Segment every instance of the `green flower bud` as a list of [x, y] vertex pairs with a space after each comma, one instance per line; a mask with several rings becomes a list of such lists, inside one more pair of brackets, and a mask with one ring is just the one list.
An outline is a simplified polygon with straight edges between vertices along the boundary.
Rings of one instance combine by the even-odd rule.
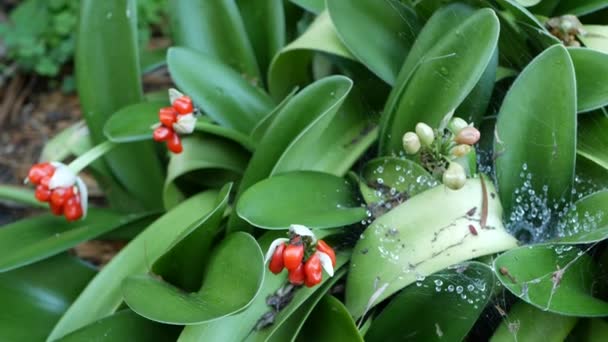
[[406, 132], [402, 138], [403, 146], [404, 149], [407, 154], [415, 154], [419, 151], [421, 147], [421, 143], [419, 138], [417, 134], [413, 132]]
[[451, 150], [451, 154], [456, 157], [461, 157], [467, 154], [471, 151], [472, 147], [469, 145], [465, 144], [461, 144], [456, 146]]
[[461, 118], [457, 117], [453, 117], [450, 122], [448, 128], [453, 134], [457, 135], [460, 131], [466, 127], [468, 127], [468, 123], [464, 120]]
[[430, 126], [422, 122], [421, 122], [416, 125], [415, 129], [416, 133], [418, 136], [423, 145], [427, 146], [431, 146], [435, 138], [433, 130]]
[[452, 162], [444, 173], [442, 179], [444, 185], [453, 190], [458, 190], [463, 187], [466, 181], [466, 174], [464, 168], [458, 163]]
[[478, 142], [480, 138], [480, 133], [476, 128], [472, 127], [466, 127], [460, 131], [456, 136], [454, 140], [457, 144], [463, 144], [472, 145]]

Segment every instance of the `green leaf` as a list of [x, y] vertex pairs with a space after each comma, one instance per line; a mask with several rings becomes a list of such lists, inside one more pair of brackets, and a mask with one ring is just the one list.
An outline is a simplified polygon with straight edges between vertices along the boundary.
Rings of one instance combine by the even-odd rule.
[[521, 299], [543, 310], [563, 315], [587, 317], [606, 316], [608, 312], [608, 303], [594, 296], [594, 284], [598, 275], [598, 270], [591, 257], [581, 250], [573, 246], [563, 245], [543, 244], [521, 247], [499, 255], [494, 262], [494, 268], [500, 280], [504, 286]]
[[390, 84], [394, 84], [398, 73], [413, 43], [420, 28], [415, 12], [407, 6], [395, 0], [378, 1], [374, 0], [361, 0], [352, 3], [338, 0], [327, 0], [327, 7], [331, 19], [340, 38], [352, 53], [381, 79]]
[[[144, 102], [123, 108], [111, 116], [104, 126], [104, 133], [109, 140], [118, 143], [126, 143], [144, 140], [151, 140], [153, 131], [152, 126], [158, 123], [158, 113], [159, 109], [168, 105], [168, 100], [164, 101]], [[253, 149], [253, 144], [248, 136], [238, 131], [209, 122], [205, 117], [199, 117], [195, 125], [195, 132], [203, 133], [207, 133], [232, 140], [251, 150]]]
[[255, 53], [261, 75], [265, 75], [273, 57], [284, 45], [286, 40], [286, 29], [284, 7], [283, 0], [259, 0], [255, 1], [247, 0], [236, 0], [237, 4], [250, 41]]
[[43, 341], [57, 321], [94, 275], [95, 271], [83, 262], [66, 254], [62, 254], [12, 271], [0, 274], [0, 298], [3, 308], [0, 312], [0, 340], [7, 341]]
[[322, 12], [325, 8], [325, 1], [323, 0], [288, 0], [291, 2], [306, 10], [315, 14], [318, 14]]
[[[380, 143], [379, 147], [381, 154], [388, 155], [402, 150], [402, 137], [405, 132], [413, 130], [417, 122], [424, 122], [433, 127], [437, 127], [446, 114], [454, 110], [468, 95], [480, 79], [492, 57], [498, 40], [499, 22], [493, 11], [489, 9], [481, 9], [441, 36], [436, 35], [444, 30], [449, 30], [445, 26], [453, 22], [452, 13], [453, 6], [448, 6], [438, 12], [427, 22], [400, 72], [396, 85], [390, 95], [384, 110], [380, 130]], [[463, 17], [466, 9], [454, 8], [463, 11]], [[442, 94], [438, 98], [435, 94]]]
[[[504, 100], [499, 113], [495, 132], [494, 151], [496, 158], [495, 163], [499, 194], [508, 218], [515, 204], [516, 191], [521, 191], [526, 183], [526, 187], [538, 194], [545, 194], [550, 207], [564, 199], [568, 200], [573, 181], [575, 160], [576, 136], [576, 88], [573, 65], [564, 46], [557, 45], [546, 50], [532, 61], [522, 72], [511, 87]], [[519, 175], [523, 172], [531, 175], [531, 180]]]
[[236, 209], [238, 215], [252, 225], [266, 229], [286, 229], [292, 224], [300, 224], [313, 228], [335, 228], [340, 227], [358, 222], [367, 217], [366, 209], [360, 206], [356, 199], [356, 194], [349, 182], [339, 177], [324, 173], [309, 171], [296, 171], [278, 175], [259, 182], [245, 191], [238, 201]]
[[85, 219], [74, 222], [67, 222], [64, 217], [58, 217], [51, 214], [46, 214], [31, 218], [23, 219], [0, 228], [0, 272], [5, 272], [46, 258], [67, 250], [82, 242], [86, 241], [133, 222], [147, 215], [142, 213], [122, 214], [108, 210], [91, 208]]
[[78, 142], [76, 141], [83, 135], [89, 135], [88, 129], [83, 121], [79, 121], [74, 124], [67, 127], [47, 141], [44, 146], [40, 156], [40, 161], [61, 161], [72, 155], [71, 145]]
[[274, 56], [269, 69], [268, 78], [268, 84], [270, 92], [275, 99], [279, 99], [284, 98], [294, 87], [304, 87], [313, 81], [309, 68], [315, 52], [321, 52], [345, 58], [354, 59], [351, 54], [338, 37], [332, 22], [327, 12], [322, 12], [303, 34], [282, 49], [279, 53]]
[[608, 323], [601, 318], [595, 318], [591, 319], [584, 319], [580, 320], [570, 335], [568, 341], [576, 341], [597, 342], [601, 342], [605, 340], [608, 336]]
[[570, 14], [580, 16], [594, 12], [602, 9], [608, 7], [608, 1], [604, 0], [561, 0], [559, 4], [555, 10], [555, 14]]
[[182, 91], [192, 97], [193, 101], [208, 115], [223, 126], [248, 134], [252, 129], [274, 106], [272, 99], [260, 89], [251, 84], [237, 72], [228, 67], [219, 59], [185, 48], [169, 48], [167, 58], [169, 70], [174, 81]]
[[[164, 202], [166, 208], [171, 208], [179, 204], [185, 197], [178, 186], [177, 181], [181, 178], [190, 175], [197, 181], [204, 184], [205, 181], [228, 180], [237, 180], [247, 166], [247, 162], [249, 158], [249, 154], [237, 144], [227, 140], [212, 136], [191, 136], [183, 139], [182, 143], [184, 147], [184, 151], [179, 154], [172, 154], [167, 169], [167, 175], [164, 192]], [[205, 184], [214, 186], [217, 184]]]
[[494, 272], [488, 265], [477, 262], [469, 262], [454, 266], [442, 271], [433, 274], [418, 282], [407, 287], [395, 297], [383, 311], [373, 320], [370, 328], [365, 337], [367, 342], [392, 340], [397, 336], [415, 336], [418, 341], [460, 341], [464, 339], [479, 317], [492, 296], [495, 282]]
[[60, 320], [51, 333], [48, 340], [54, 340], [106, 316], [116, 311], [122, 302], [122, 296], [120, 285], [125, 278], [135, 273], [144, 272], [149, 264], [154, 262], [171, 248], [176, 243], [204, 222], [207, 218], [222, 201], [226, 201], [226, 190], [222, 193], [219, 200], [217, 191], [207, 191], [188, 199], [175, 208], [159, 218], [116, 255], [88, 285]]
[[[104, 1], [86, 0], [81, 3], [80, 21], [77, 37], [75, 62], [78, 91], [84, 117], [94, 143], [98, 144], [104, 141], [103, 126], [110, 115], [125, 106], [142, 101], [142, 90], [138, 54], [136, 11], [135, 0], [112, 0]], [[112, 205], [125, 211], [132, 207], [138, 207], [138, 203], [119, 195], [123, 192], [113, 189], [123, 187], [147, 209], [160, 209], [163, 177], [160, 162], [154, 152], [152, 142], [143, 142], [121, 146], [104, 157], [112, 171], [115, 181], [108, 183], [108, 179], [101, 183], [110, 187], [106, 193]], [[141, 169], [146, 169], [146, 177], [141, 177]]]
[[[179, 289], [150, 275], [131, 276], [124, 281], [122, 288], [126, 303], [137, 313], [152, 320], [173, 324], [198, 324], [220, 318], [234, 313], [248, 306], [255, 297], [262, 283], [264, 272], [264, 262], [262, 252], [254, 239], [246, 233], [238, 232], [228, 236], [215, 250], [206, 273], [202, 288], [196, 293], [186, 293]], [[232, 295], [226, 297], [227, 292]]]
[[495, 332], [490, 341], [493, 342], [510, 342], [515, 340], [524, 341], [534, 341], [559, 342], [564, 341], [578, 320], [576, 317], [565, 316], [541, 310], [524, 302], [518, 301], [508, 312], [508, 318], [503, 321]]
[[304, 325], [296, 340], [301, 341], [364, 341], [357, 329], [355, 323], [343, 304], [333, 296], [326, 294], [313, 311], [309, 318]]
[[[337, 110], [352, 87], [352, 81], [344, 76], [332, 76], [319, 80], [305, 88], [288, 102], [276, 116], [268, 128], [263, 138], [259, 143], [249, 163], [241, 181], [237, 195], [237, 201], [245, 190], [257, 182], [271, 176], [275, 166], [292, 142], [296, 138], [310, 125], [322, 120], [327, 115], [332, 116]], [[229, 222], [228, 229], [232, 230], [243, 224], [236, 214], [233, 214]]]
[[0, 185], [0, 200], [12, 202], [17, 203], [36, 208], [47, 208], [48, 205], [39, 201], [35, 197], [35, 191], [31, 189], [20, 186], [4, 185]]
[[608, 218], [605, 211], [608, 206], [608, 190], [603, 190], [587, 196], [575, 202], [561, 220], [557, 226], [559, 238], [555, 241], [559, 243], [584, 244], [602, 241], [608, 237]]
[[578, 117], [578, 133], [577, 154], [591, 161], [605, 169], [608, 170], [608, 135], [605, 134], [608, 130], [608, 118], [601, 112], [591, 114]]
[[167, 48], [160, 48], [152, 49], [144, 48], [140, 50], [140, 65], [142, 72], [142, 74], [146, 74], [158, 69], [166, 63], [166, 54]]
[[594, 49], [604, 53], [608, 54], [608, 26], [604, 25], [584, 25], [583, 28], [587, 33], [583, 35], [579, 35], [578, 37], [583, 43], [586, 47]]
[[568, 51], [572, 59], [575, 70], [577, 90], [577, 112], [586, 112], [603, 107], [608, 105], [608, 54], [585, 48], [570, 48]]
[[55, 341], [62, 342], [68, 342], [91, 341], [101, 342], [122, 341], [174, 341], [180, 331], [180, 327], [163, 325], [146, 319], [129, 310], [123, 310], [111, 315], [103, 318], [71, 333]]
[[468, 122], [471, 122], [478, 126], [485, 115], [491, 99], [497, 77], [498, 61], [499, 53], [497, 48], [491, 58], [491, 59], [481, 77], [475, 86], [455, 111], [455, 116], [463, 118]]
[[[233, 69], [236, 74], [242, 74], [247, 79], [260, 80], [260, 75], [254, 52], [246, 32], [244, 24], [235, 1], [204, 1], [176, 0], [169, 7], [173, 38], [178, 46], [190, 48], [201, 52], [215, 60], [222, 61]], [[198, 66], [191, 71], [198, 70], [205, 73], [209, 72], [208, 77], [214, 81], [220, 81], [211, 74], [220, 71], [207, 67]]]
[[[401, 289], [413, 283], [422, 276], [426, 276], [452, 265], [481, 256], [503, 251], [517, 246], [517, 241], [505, 231], [502, 222], [502, 209], [491, 182], [484, 179], [485, 191], [481, 179], [469, 179], [464, 187], [456, 192], [443, 186], [439, 186], [416, 195], [375, 220], [362, 234], [354, 249], [347, 281], [346, 294], [346, 304], [354, 318], [361, 317], [367, 310]], [[485, 228], [481, 227], [480, 222], [485, 217]]]
[[[244, 340], [252, 333], [261, 317], [272, 310], [266, 301], [269, 296], [274, 296], [279, 288], [283, 286], [287, 283], [287, 272], [283, 272], [277, 275], [272, 274], [266, 266], [264, 269], [264, 280], [260, 291], [252, 303], [244, 310], [234, 315], [198, 325], [190, 326], [186, 326], [178, 341], [180, 342], [209, 341], [240, 341]], [[290, 313], [294, 311], [299, 307], [318, 290], [324, 285], [320, 285], [312, 288], [299, 288], [289, 306]], [[262, 251], [266, 251], [274, 239], [285, 236], [285, 231], [270, 231], [263, 235], [258, 241]], [[344, 264], [348, 258], [348, 254], [338, 252], [336, 270]], [[322, 238], [328, 233], [325, 231], [318, 231], [316, 233], [318, 238]], [[327, 282], [331, 281], [328, 277], [324, 277], [323, 282]]]
[[261, 141], [271, 124], [287, 103], [291, 100], [298, 90], [297, 86], [269, 113], [265, 117], [260, 120], [252, 130], [250, 134], [251, 140], [257, 143], [257, 142]]
[[528, 10], [519, 3], [522, 1], [530, 1], [528, 0], [497, 0], [498, 3], [520, 24], [527, 24], [532, 26], [538, 28], [544, 29], [544, 25]]
[[536, 5], [542, 1], [540, 0], [516, 0], [519, 4], [525, 7], [531, 7], [535, 5]]

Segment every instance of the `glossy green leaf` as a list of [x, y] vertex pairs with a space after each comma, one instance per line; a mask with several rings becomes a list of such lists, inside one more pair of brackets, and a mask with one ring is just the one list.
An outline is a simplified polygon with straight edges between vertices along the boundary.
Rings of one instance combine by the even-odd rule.
[[351, 54], [338, 37], [332, 22], [327, 12], [322, 12], [302, 35], [281, 50], [272, 60], [268, 75], [268, 84], [271, 95], [276, 99], [282, 99], [295, 87], [303, 87], [312, 82], [312, 74], [308, 71], [315, 52], [321, 52], [345, 58], [354, 59]]
[[64, 129], [46, 142], [40, 155], [40, 161], [62, 161], [68, 157], [73, 153], [69, 145], [75, 144], [82, 135], [89, 135], [88, 129], [83, 121], [79, 121]]
[[[266, 303], [267, 297], [275, 295], [279, 288], [286, 284], [287, 278], [287, 272], [283, 272], [277, 275], [272, 274], [265, 266], [264, 279], [260, 292], [251, 304], [244, 310], [234, 315], [198, 325], [190, 326], [186, 326], [178, 341], [180, 342], [209, 341], [240, 341], [244, 340], [252, 333], [261, 317], [265, 314], [271, 311], [271, 307]], [[295, 310], [304, 302], [314, 294], [322, 285], [311, 288], [302, 288], [298, 290], [290, 304], [291, 310]], [[261, 248], [264, 252], [269, 248], [272, 241], [277, 238], [285, 236], [285, 232], [271, 231], [263, 235], [258, 241]], [[348, 260], [348, 255], [343, 253], [337, 253], [337, 269], [343, 265]], [[317, 238], [323, 238], [327, 233], [327, 231], [316, 231]], [[323, 282], [328, 282], [327, 277], [324, 277]]]
[[601, 318], [595, 318], [591, 319], [584, 319], [580, 320], [570, 335], [568, 341], [600, 342], [605, 341], [608, 337], [608, 322]]
[[[520, 3], [522, 0], [500, 0], [496, 0], [510, 15], [514, 17], [517, 22], [532, 25], [533, 27], [542, 28], [544, 29], [544, 25], [528, 10]], [[527, 0], [523, 0], [524, 1], [529, 1]]]
[[[94, 143], [98, 144], [104, 141], [103, 126], [110, 115], [122, 107], [142, 101], [142, 90], [138, 54], [136, 2], [132, 0], [113, 0], [103, 1], [87, 0], [81, 2], [79, 28], [77, 36], [75, 60], [77, 88], [83, 114]], [[105, 178], [106, 193], [111, 203], [121, 210], [139, 206], [136, 201], [126, 199], [119, 195], [124, 192], [113, 189], [123, 187], [147, 209], [158, 209], [161, 205], [161, 195], [163, 178], [160, 162], [154, 152], [152, 142], [140, 142], [119, 147], [104, 157], [113, 173], [114, 182], [110, 183]], [[141, 177], [140, 169], [146, 169], [146, 177]]]
[[248, 81], [240, 74], [229, 67], [221, 60], [187, 48], [170, 48], [167, 57], [169, 70], [174, 81], [181, 91], [191, 96], [194, 102], [208, 115], [223, 126], [232, 128], [243, 133], [249, 133], [256, 124], [260, 120], [273, 109], [274, 104], [268, 95]]
[[543, 310], [563, 315], [591, 317], [608, 315], [608, 303], [594, 296], [594, 285], [597, 275], [597, 268], [592, 258], [577, 247], [566, 245], [541, 245], [521, 247], [499, 255], [494, 262], [494, 267], [500, 280], [504, 286], [521, 299]]
[[[264, 273], [264, 258], [259, 246], [251, 236], [245, 233], [238, 232], [228, 236], [217, 248], [210, 260], [208, 269], [205, 275], [202, 288], [196, 293], [186, 293], [170, 284], [149, 275], [138, 275], [127, 278], [123, 283], [122, 289], [126, 303], [137, 313], [152, 320], [173, 324], [198, 324], [232, 314], [248, 306], [256, 295], [262, 282]], [[232, 295], [226, 297], [227, 292]]]
[[371, 0], [362, 0], [354, 2], [347, 2], [339, 0], [327, 0], [327, 8], [331, 19], [340, 38], [352, 53], [381, 79], [390, 84], [394, 84], [398, 73], [413, 43], [420, 28], [415, 12], [410, 8], [398, 1], [392, 0], [381, 1]]
[[325, 295], [316, 307], [302, 329], [296, 340], [301, 341], [363, 341], [362, 337], [359, 333], [354, 321], [342, 303], [337, 299], [330, 295]]
[[577, 90], [577, 112], [585, 112], [600, 108], [608, 105], [608, 54], [585, 48], [570, 48], [568, 51], [572, 59], [575, 70]]
[[46, 214], [36, 217], [23, 219], [0, 228], [0, 273], [19, 267], [41, 260], [67, 250], [82, 242], [86, 241], [123, 226], [141, 218], [147, 215], [142, 213], [122, 214], [108, 210], [91, 208], [88, 212], [86, 219], [73, 222], [66, 221], [64, 217], [58, 217], [51, 214]]
[[288, 0], [291, 2], [306, 10], [315, 14], [318, 14], [322, 12], [325, 8], [325, 1], [323, 0]]
[[490, 341], [493, 342], [510, 342], [515, 340], [522, 341], [534, 341], [559, 342], [564, 341], [576, 323], [578, 318], [574, 317], [561, 315], [541, 310], [524, 302], [518, 302], [509, 310], [507, 318], [503, 321], [495, 332]]
[[[444, 19], [451, 15], [452, 5], [437, 12], [431, 20], [426, 24], [400, 72], [399, 78], [385, 106], [380, 129], [380, 152], [385, 155], [402, 150], [402, 135], [407, 131], [412, 131], [418, 122], [425, 122], [433, 127], [437, 127], [446, 114], [454, 110], [466, 97], [478, 82], [491, 59], [497, 44], [499, 27], [498, 19], [492, 10], [488, 9], [479, 10], [439, 38], [436, 34], [448, 28], [439, 29], [435, 26], [444, 26], [452, 22], [452, 18]], [[441, 93], [440, 97], [434, 96]]]
[[[495, 132], [494, 151], [496, 158], [495, 165], [499, 192], [507, 217], [515, 205], [516, 190], [523, 189], [525, 181], [530, 183], [529, 188], [537, 194], [546, 194], [549, 206], [553, 206], [569, 194], [573, 183], [576, 141], [576, 88], [573, 65], [565, 48], [558, 45], [548, 49], [540, 55], [524, 69], [506, 95], [499, 113]], [[523, 172], [531, 174], [531, 180], [519, 175]]]
[[270, 113], [260, 120], [252, 130], [250, 136], [252, 141], [257, 142], [261, 141], [271, 124], [284, 107], [293, 97], [297, 92], [299, 88], [295, 87]]
[[180, 327], [163, 325], [146, 319], [129, 310], [124, 310], [101, 319], [71, 333], [56, 341], [61, 342], [70, 342], [93, 341], [99, 342], [126, 341], [168, 341], [166, 342], [174, 341], [180, 331]]
[[[168, 105], [168, 101], [156, 101], [154, 102], [145, 102], [125, 107], [113, 115], [109, 119], [104, 127], [104, 133], [109, 140], [118, 143], [125, 143], [144, 140], [151, 140], [153, 130], [152, 126], [158, 123], [158, 113], [159, 109]], [[253, 144], [247, 135], [233, 129], [225, 127], [212, 123], [205, 117], [199, 117], [195, 125], [195, 132], [206, 133], [229, 139], [234, 141], [251, 150], [253, 149]]]
[[158, 69], [166, 64], [166, 54], [167, 48], [160, 48], [152, 49], [144, 48], [140, 50], [140, 65], [143, 75], [154, 71]]
[[[247, 79], [260, 80], [260, 75], [255, 55], [248, 36], [238, 7], [235, 1], [205, 1], [175, 0], [169, 5], [173, 39], [177, 45], [199, 51], [216, 60], [221, 61], [243, 76]], [[217, 71], [207, 67], [198, 66], [197, 69], [205, 73], [209, 72], [208, 77], [215, 81], [219, 80], [211, 75]]]
[[88, 285], [60, 320], [51, 333], [48, 340], [57, 339], [110, 314], [116, 311], [122, 302], [122, 296], [120, 285], [125, 278], [135, 273], [144, 272], [148, 266], [165, 253], [174, 244], [202, 224], [218, 205], [218, 193], [214, 191], [207, 191], [188, 199], [153, 223], [116, 255]]
[[81, 261], [66, 254], [62, 254], [12, 271], [0, 274], [0, 298], [3, 308], [0, 312], [0, 341], [43, 341], [56, 322], [95, 274], [94, 270]]
[[481, 77], [475, 86], [455, 111], [455, 116], [463, 118], [468, 122], [471, 122], [478, 126], [485, 115], [491, 99], [497, 77], [498, 61], [499, 53], [497, 48], [491, 58], [491, 59]]
[[6, 201], [21, 204], [32, 207], [39, 208], [47, 208], [48, 205], [39, 201], [35, 197], [35, 190], [21, 186], [5, 185], [0, 185], [0, 201]]
[[608, 54], [608, 26], [604, 25], [584, 25], [583, 28], [587, 33], [583, 35], [579, 35], [578, 38], [582, 41], [585, 46]]
[[555, 14], [570, 14], [578, 16], [591, 13], [602, 9], [608, 7], [608, 1], [604, 0], [561, 0], [559, 4], [555, 10]]
[[542, 1], [540, 0], [516, 0], [516, 2], [525, 7], [531, 7], [535, 5], [536, 5]]
[[[177, 181], [181, 178], [190, 175], [201, 184], [216, 185], [211, 183], [220, 180], [218, 173], [222, 174], [230, 180], [237, 180], [247, 166], [249, 155], [245, 150], [238, 145], [230, 141], [216, 137], [215, 136], [193, 136], [187, 137], [182, 140], [184, 151], [179, 154], [172, 154], [168, 166], [164, 194], [164, 202], [166, 208], [171, 208], [179, 204], [185, 197], [178, 186]], [[227, 179], [221, 179], [222, 182]]]
[[250, 41], [255, 53], [261, 75], [265, 75], [267, 70], [274, 55], [284, 46], [286, 39], [286, 26], [283, 0], [237, 0], [236, 2]]
[[365, 337], [367, 342], [395, 340], [395, 336], [415, 336], [418, 341], [460, 341], [464, 339], [481, 314], [491, 297], [494, 290], [495, 279], [493, 270], [485, 264], [477, 262], [469, 262], [454, 266], [436, 273], [406, 288], [394, 298], [384, 310], [373, 320], [370, 328]]
[[588, 115], [580, 116], [578, 119], [578, 134], [577, 151], [578, 155], [583, 157], [608, 170], [608, 135], [605, 133], [608, 132], [608, 118], [602, 113], [594, 113]]
[[365, 208], [361, 207], [356, 199], [356, 194], [350, 184], [342, 178], [324, 173], [308, 171], [296, 171], [275, 176], [262, 181], [249, 188], [239, 199], [236, 209], [238, 215], [252, 225], [266, 229], [286, 229], [292, 224], [299, 224], [314, 228], [335, 228], [340, 227], [358, 222], [367, 217]]
[[[464, 187], [457, 191], [450, 190], [444, 186], [439, 186], [416, 195], [375, 220], [362, 234], [354, 249], [351, 261], [346, 290], [346, 304], [353, 317], [361, 317], [367, 310], [401, 289], [413, 283], [422, 276], [426, 276], [452, 265], [481, 256], [503, 251], [517, 246], [517, 241], [505, 231], [502, 222], [502, 209], [492, 184], [489, 180], [469, 179]], [[485, 220], [485, 229], [480, 226], [481, 219]]]
[[608, 207], [608, 190], [603, 190], [587, 196], [575, 202], [562, 219], [557, 226], [559, 237], [556, 242], [562, 243], [583, 244], [591, 243], [601, 241], [608, 237], [608, 217], [605, 212]]

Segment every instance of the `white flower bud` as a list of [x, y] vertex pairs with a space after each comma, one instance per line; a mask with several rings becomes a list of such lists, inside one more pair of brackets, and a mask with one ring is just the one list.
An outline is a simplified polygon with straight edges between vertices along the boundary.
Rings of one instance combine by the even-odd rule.
[[181, 97], [185, 95], [173, 87], [168, 90], [170, 101], [170, 102], [172, 105], [175, 101], [176, 100]]
[[450, 122], [448, 127], [451, 132], [456, 135], [463, 129], [466, 127], [468, 127], [468, 123], [464, 120], [461, 118], [457, 117], [453, 117]]
[[444, 185], [453, 190], [457, 190], [463, 187], [466, 181], [466, 174], [464, 168], [458, 163], [452, 162], [444, 173], [442, 179]]
[[193, 132], [195, 127], [196, 122], [197, 120], [191, 112], [190, 114], [180, 115], [177, 116], [177, 120], [173, 125], [173, 129], [177, 132], [181, 134], [189, 134]]
[[475, 144], [479, 141], [480, 137], [480, 133], [476, 128], [472, 127], [467, 127], [463, 129], [456, 135], [456, 136], [454, 140], [457, 144], [462, 144], [473, 145]]
[[473, 148], [469, 145], [465, 144], [461, 144], [456, 146], [451, 150], [451, 154], [456, 157], [461, 157], [469, 153], [472, 149]]
[[431, 146], [435, 138], [433, 130], [430, 126], [422, 122], [421, 122], [416, 125], [415, 129], [416, 133], [418, 136], [423, 145], [427, 146]]
[[65, 164], [57, 162], [50, 163], [55, 167], [55, 171], [49, 182], [49, 189], [54, 189], [60, 187], [70, 187], [74, 185], [76, 181], [76, 174], [68, 167]]
[[406, 132], [403, 137], [402, 139], [404, 151], [408, 154], [415, 154], [419, 151], [421, 147], [421, 143], [419, 138], [417, 134], [413, 132]]

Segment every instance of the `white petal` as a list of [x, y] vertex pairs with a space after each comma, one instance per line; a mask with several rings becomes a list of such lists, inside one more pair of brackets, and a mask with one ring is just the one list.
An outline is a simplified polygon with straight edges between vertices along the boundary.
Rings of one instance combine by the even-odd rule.
[[313, 232], [308, 227], [301, 225], [296, 224], [292, 224], [289, 229], [290, 231], [291, 232], [297, 235], [302, 236], [309, 236], [313, 238], [313, 241], [316, 241], [316, 238]]
[[54, 173], [49, 182], [49, 189], [53, 189], [59, 187], [69, 187], [74, 185], [76, 181], [76, 174], [68, 167], [64, 164], [56, 162], [51, 163], [55, 168]]
[[177, 90], [178, 89], [171, 88], [168, 90], [170, 101], [170, 102], [172, 105], [175, 101], [176, 100], [181, 97], [185, 95]]
[[323, 268], [329, 276], [333, 277], [334, 273], [334, 271], [331, 258], [328, 254], [321, 252], [316, 252], [320, 254], [319, 255], [320, 261]]
[[272, 257], [277, 247], [281, 244], [289, 241], [289, 239], [285, 238], [277, 238], [279, 239], [275, 239], [271, 244], [266, 254], [264, 262], [267, 263]]
[[88, 190], [85, 183], [84, 183], [80, 177], [76, 177], [76, 185], [78, 189], [79, 194], [81, 203], [81, 206], [83, 213], [82, 219], [86, 218], [88, 206]]
[[173, 129], [177, 132], [181, 134], [189, 134], [193, 132], [195, 127], [196, 121], [197, 120], [191, 112], [190, 114], [180, 115], [178, 115], [177, 120], [178, 121], [173, 124]]
[[155, 129], [161, 126], [162, 125], [159, 121], [158, 123], [156, 123], [150, 126], [151, 129]]

